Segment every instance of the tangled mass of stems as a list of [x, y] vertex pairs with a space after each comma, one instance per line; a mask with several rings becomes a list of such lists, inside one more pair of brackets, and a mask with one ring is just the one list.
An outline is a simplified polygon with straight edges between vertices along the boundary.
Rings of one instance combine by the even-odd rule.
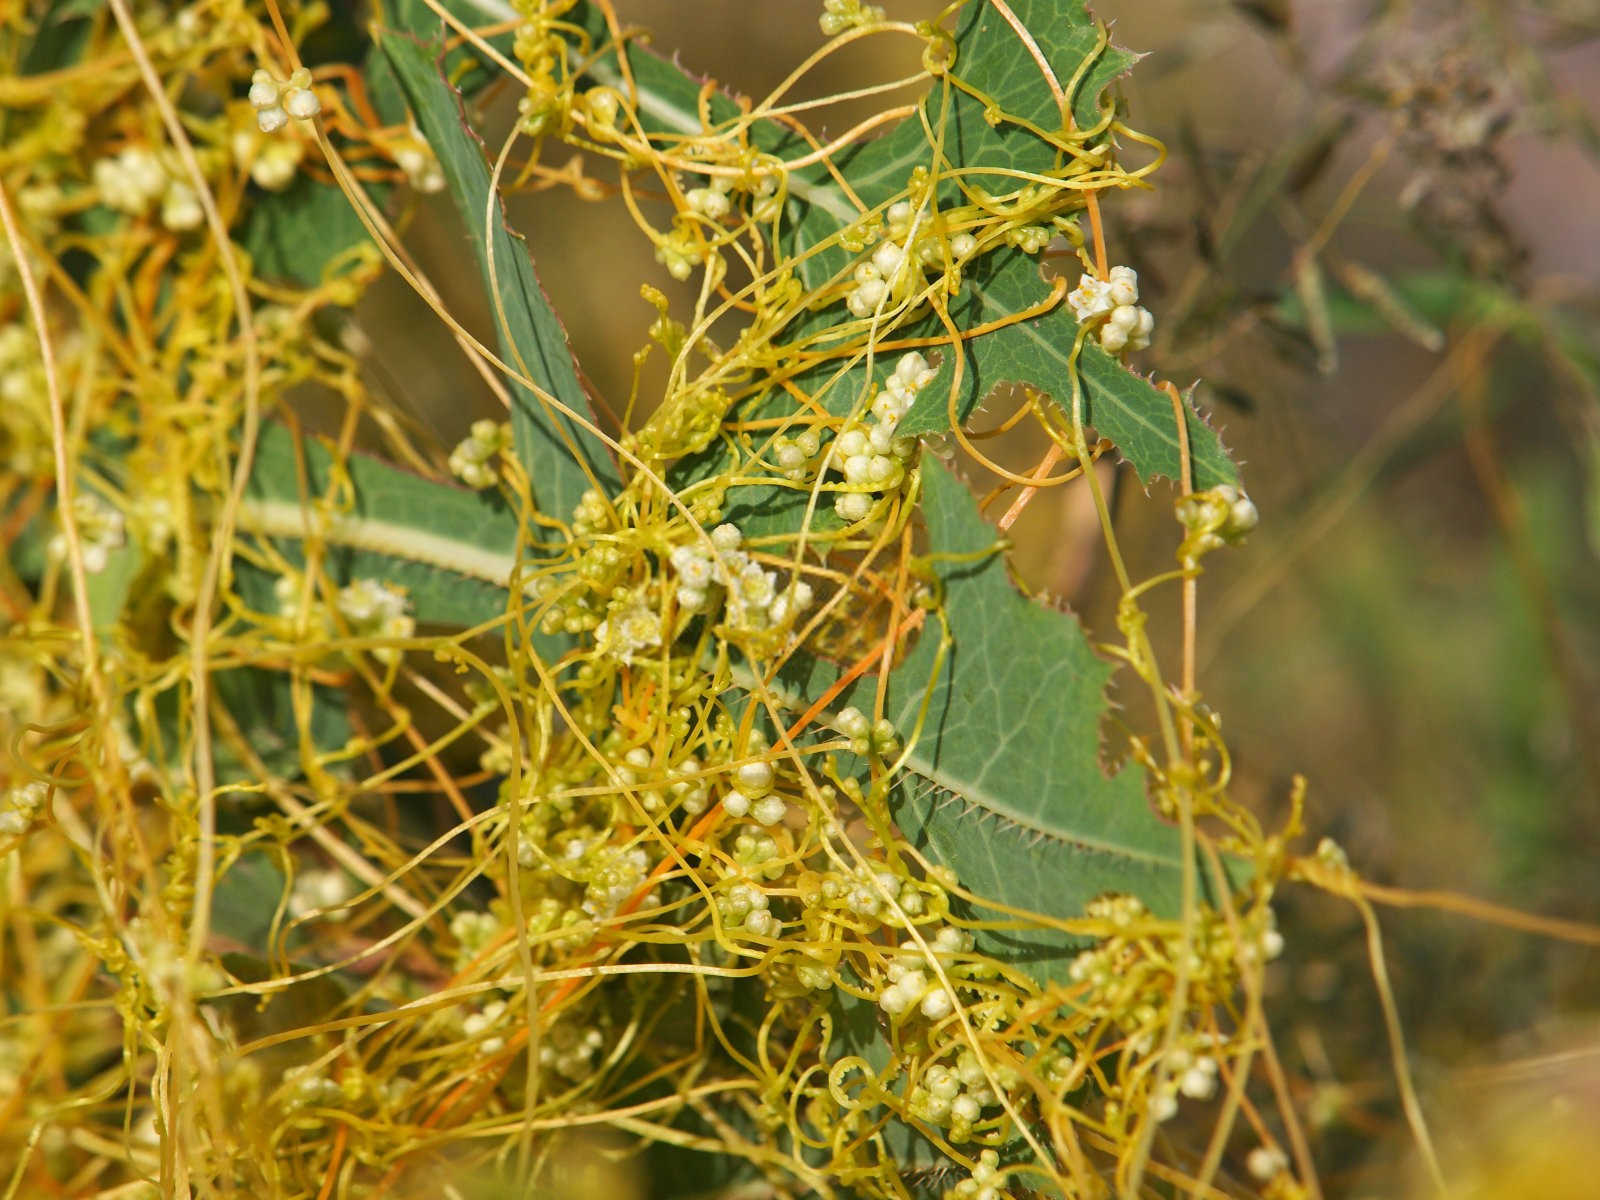
[[[719, 1154], [777, 1194], [994, 1197], [1058, 1188], [1078, 1197], [1172, 1188], [1315, 1190], [1291, 1113], [1257, 1109], [1285, 1097], [1261, 1011], [1261, 966], [1282, 947], [1268, 904], [1285, 849], [1226, 799], [1227, 755], [1189, 680], [1172, 687], [1159, 674], [1140, 602], [1159, 585], [1191, 588], [1203, 554], [1250, 531], [1256, 511], [1237, 488], [1181, 489], [1179, 567], [1144, 584], [1127, 578], [1091, 464], [1111, 447], [1087, 433], [1075, 363], [1086, 342], [1120, 356], [1149, 342], [1134, 272], [1106, 263], [1096, 193], [1135, 184], [1115, 150], [1138, 136], [1105, 97], [1093, 128], [1071, 119], [1077, 79], [1054, 70], [1009, 6], [984, 0], [1015, 36], [1016, 65], [1058, 101], [1057, 168], [968, 177], [939, 150], [958, 19], [909, 26], [854, 0], [826, 0], [821, 45], [776, 93], [713, 120], [709, 86], [687, 128], [663, 124], [617, 49], [635, 37], [601, 1], [409, 6], [496, 80], [481, 96], [517, 95], [515, 128], [490, 163], [505, 190], [569, 184], [587, 197], [619, 196], [693, 311], [677, 320], [660, 291], [648, 349], [671, 360], [661, 394], [594, 421], [449, 323], [503, 399], [506, 373], [612, 453], [568, 510], [541, 509], [520, 431], [486, 419], [450, 450], [430, 445], [372, 388], [372, 347], [349, 311], [386, 269], [438, 302], [389, 223], [412, 194], [443, 189], [449, 163], [410, 117], [386, 121], [358, 63], [301, 60], [329, 8], [277, 0], [158, 5], [115, 1], [87, 19], [32, 5], [4, 31], [13, 65], [66, 29], [75, 56], [6, 76], [0, 182], [7, 237], [0, 278], [4, 525], [20, 551], [7, 575], [0, 708], [17, 714], [0, 817], [7, 921], [0, 1045], [0, 1144], [24, 1195], [431, 1196], [480, 1178], [561, 1180], [574, 1161], [608, 1159], [697, 1180]], [[1105, 893], [1069, 920], [970, 893], [957, 872], [901, 833], [895, 809], [933, 735], [925, 704], [898, 726], [885, 705], [893, 669], [921, 639], [948, 638], [949, 602], [917, 515], [935, 451], [901, 424], [928, 404], [955, 419], [944, 442], [1025, 495], [1078, 478], [1094, 491], [1124, 595], [1114, 656], [1151, 689], [1160, 735], [1132, 741], [1158, 810], [1183, 829], [1183, 905], [1161, 915], [1135, 894]], [[1079, 322], [1059, 405], [1030, 392], [1012, 422], [1038, 421], [1051, 452], [1028, 476], [990, 462], [942, 376], [967, 342], [1038, 313], [958, 328], [948, 310], [987, 256], [1052, 248], [1079, 263], [1049, 298]], [[498, 567], [437, 531], [407, 538], [362, 516], [345, 465], [359, 432], [442, 489], [473, 489], [524, 531]], [[931, 94], [822, 143], [792, 87], [839, 47], [869, 38], [921, 43], [921, 70], [854, 95]], [[332, 413], [331, 468], [286, 521], [245, 487], [267, 425], [299, 426], [296, 393]], [[504, 583], [504, 613], [465, 631], [435, 622], [398, 578], [343, 568], [351, 549]], [[925, 122], [929, 150], [881, 204], [861, 201], [846, 168], [851, 147], [894, 121]], [[287, 252], [249, 231], [334, 184], [365, 235], [320, 243], [318, 208]], [[781, 232], [795, 200], [844, 212], [807, 245]], [[1055, 948], [1059, 971], [999, 951], [1024, 934]], [[759, 144], [762, 121], [792, 135], [784, 155]], [[1106, 50], [1104, 32], [1083, 47], [1080, 79]], [[558, 169], [538, 145], [583, 152]], [[1178, 1151], [1156, 1127], [1192, 1130]]]

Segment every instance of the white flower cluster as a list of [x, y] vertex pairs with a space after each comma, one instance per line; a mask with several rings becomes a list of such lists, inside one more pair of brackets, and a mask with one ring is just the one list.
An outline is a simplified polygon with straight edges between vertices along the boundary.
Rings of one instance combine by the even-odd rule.
[[783, 434], [776, 437], [772, 444], [773, 458], [786, 478], [800, 483], [808, 479], [811, 463], [820, 451], [821, 437], [816, 429], [809, 428], [799, 432], [793, 439]]
[[168, 496], [147, 494], [137, 498], [128, 516], [136, 539], [148, 553], [158, 554], [172, 543], [177, 533], [177, 516], [173, 502]]
[[[1216, 1096], [1219, 1084], [1219, 1063], [1211, 1053], [1198, 1053], [1182, 1045], [1173, 1048], [1166, 1056], [1168, 1076], [1163, 1089], [1153, 1094], [1149, 1101], [1149, 1111], [1156, 1122], [1168, 1121], [1178, 1113], [1180, 1097], [1198, 1101], [1208, 1101]], [[1200, 1047], [1211, 1048], [1221, 1043], [1211, 1035], [1202, 1033], [1193, 1036]]]
[[[449, 932], [458, 944], [456, 963], [458, 968], [463, 967], [480, 953], [501, 931], [501, 922], [492, 912], [468, 909], [456, 913], [450, 921]], [[532, 864], [522, 863], [526, 867]]]
[[[947, 1128], [951, 1142], [960, 1143], [969, 1140], [972, 1127], [982, 1116], [984, 1108], [998, 1104], [999, 1099], [989, 1083], [982, 1064], [970, 1048], [963, 1047], [953, 1068], [937, 1063], [929, 1066], [908, 1096], [910, 1111], [916, 1117], [929, 1123]], [[1013, 1088], [1021, 1081], [1015, 1071], [1002, 1066], [995, 1069], [996, 1077], [1003, 1087]], [[982, 1160], [993, 1169], [996, 1160], [990, 1158]], [[981, 1167], [973, 1172], [975, 1178], [981, 1178]], [[975, 1195], [979, 1193], [968, 1191], [961, 1195]]]
[[43, 809], [48, 796], [48, 790], [45, 784], [39, 781], [32, 781], [12, 786], [0, 795], [0, 836], [13, 836], [23, 834], [37, 818]]
[[736, 863], [752, 873], [774, 880], [783, 874], [783, 865], [778, 861], [779, 847], [775, 838], [755, 826], [747, 826], [735, 835], [733, 859]]
[[[915, 236], [915, 211], [909, 201], [898, 201], [887, 210], [888, 237], [877, 245], [869, 258], [858, 264], [853, 275], [853, 284], [846, 297], [846, 307], [857, 318], [869, 317], [891, 300], [907, 298], [923, 280], [923, 268], [937, 265], [945, 256], [945, 245], [938, 236]], [[976, 239], [969, 233], [959, 233], [949, 240], [949, 254], [959, 263], [972, 255], [977, 249]]]
[[46, 384], [37, 341], [29, 328], [20, 320], [0, 328], [0, 401], [17, 409], [29, 404], [45, 390]]
[[[111, 551], [124, 545], [126, 541], [125, 519], [121, 512], [92, 492], [79, 492], [73, 498], [72, 511], [77, 530], [84, 568], [87, 573], [94, 574], [106, 569]], [[67, 553], [67, 544], [64, 532], [57, 532], [48, 543], [48, 552], [53, 558], [64, 559]]]
[[322, 920], [339, 923], [349, 917], [349, 909], [343, 905], [355, 892], [355, 881], [343, 871], [335, 867], [303, 871], [297, 875], [289, 898], [288, 909], [291, 916], [298, 918], [319, 911]]
[[296, 138], [264, 138], [254, 128], [240, 127], [232, 137], [232, 150], [235, 161], [241, 167], [248, 168], [252, 181], [267, 191], [278, 192], [287, 189], [294, 180], [305, 152], [304, 143]]
[[593, 489], [587, 489], [582, 495], [574, 509], [572, 527], [574, 535], [579, 536], [600, 531], [609, 527], [612, 519], [610, 506], [599, 492]]
[[478, 1042], [478, 1052], [484, 1056], [492, 1055], [504, 1048], [505, 1040], [503, 1036], [484, 1036], [504, 1022], [507, 1014], [507, 1004], [502, 1000], [494, 1000], [464, 1018], [462, 1022], [463, 1032], [468, 1038]]
[[717, 526], [709, 536], [713, 550], [709, 553], [698, 543], [676, 546], [667, 557], [677, 579], [676, 596], [679, 609], [690, 614], [714, 612], [719, 595], [724, 603], [727, 622], [738, 630], [759, 631], [783, 626], [813, 604], [813, 588], [798, 578], [780, 591], [775, 571], [765, 569], [742, 549], [743, 536], [736, 526], [727, 523]]
[[916, 439], [895, 435], [899, 423], [911, 407], [918, 393], [929, 384], [937, 373], [919, 352], [913, 351], [901, 357], [872, 404], [874, 423], [869, 426], [851, 425], [838, 435], [833, 462], [850, 486], [871, 490], [836, 492], [835, 511], [842, 520], [852, 524], [868, 517], [878, 495], [898, 488], [904, 479], [904, 465], [915, 453]]
[[920, 915], [924, 907], [924, 897], [913, 882], [886, 869], [874, 870], [868, 867], [860, 867], [852, 875], [842, 878], [832, 874], [822, 882], [821, 895], [825, 902], [839, 904], [858, 917], [875, 920], [890, 920], [893, 913], [883, 901], [884, 893], [894, 898], [903, 912], [912, 917]]
[[[647, 812], [658, 813], [670, 805], [677, 807], [689, 815], [697, 815], [709, 808], [709, 786], [704, 778], [697, 778], [702, 766], [697, 758], [689, 755], [668, 770], [668, 781], [664, 791], [657, 786], [641, 791], [640, 802]], [[652, 767], [651, 753], [643, 747], [634, 747], [623, 756], [623, 765], [616, 771], [618, 783], [626, 787], [638, 786], [647, 777], [642, 774]]]
[[[340, 590], [336, 599], [336, 607], [351, 627], [354, 634], [361, 637], [402, 638], [410, 637], [415, 631], [415, 620], [407, 614], [409, 603], [403, 589], [386, 581], [363, 578], [355, 581]], [[398, 648], [389, 647], [373, 650], [374, 656], [384, 662], [395, 662], [401, 656]]]
[[980, 1154], [978, 1163], [973, 1167], [970, 1177], [961, 1181], [944, 1191], [942, 1200], [999, 1200], [1010, 1193], [1002, 1192], [1004, 1178], [999, 1168], [999, 1157], [997, 1151], [985, 1148]]
[[645, 588], [637, 588], [611, 601], [606, 618], [595, 627], [594, 634], [598, 650], [624, 664], [631, 664], [637, 655], [662, 645], [662, 620], [650, 601]]
[[689, 190], [685, 195], [685, 200], [690, 211], [713, 222], [719, 221], [731, 211], [732, 204], [728, 196], [735, 182], [730, 176], [713, 176], [707, 184]]
[[393, 152], [395, 163], [405, 174], [412, 188], [421, 193], [436, 193], [444, 189], [447, 182], [437, 157], [428, 143], [419, 133], [413, 132], [412, 136], [394, 147]]
[[604, 1044], [605, 1039], [600, 1029], [592, 1026], [581, 1030], [570, 1023], [564, 1022], [555, 1025], [541, 1040], [539, 1056], [541, 1066], [574, 1081], [583, 1079], [594, 1070], [594, 1056]]
[[750, 817], [763, 826], [770, 826], [780, 823], [788, 813], [788, 803], [782, 796], [771, 793], [776, 774], [771, 764], [762, 758], [741, 764], [733, 773], [737, 788], [727, 791], [721, 804], [725, 813], [736, 818]]
[[320, 100], [311, 88], [311, 74], [304, 68], [299, 68], [291, 74], [287, 82], [281, 84], [268, 71], [261, 69], [254, 73], [248, 95], [249, 100], [256, 113], [257, 125], [262, 133], [271, 134], [283, 128], [291, 117], [302, 120], [313, 118], [321, 111]]
[[669, 275], [680, 282], [688, 280], [694, 269], [707, 259], [705, 245], [692, 228], [685, 224], [681, 216], [671, 232], [657, 241], [654, 252], [656, 260], [666, 267]]
[[[889, 984], [879, 996], [879, 1007], [892, 1016], [898, 1016], [917, 1006], [923, 1015], [931, 1020], [941, 1020], [954, 1010], [955, 998], [942, 984], [930, 981], [925, 969], [929, 964], [917, 944], [909, 941], [901, 944], [900, 953], [887, 969]], [[935, 957], [942, 961], [951, 956], [970, 952], [973, 946], [972, 938], [959, 929], [945, 925], [929, 942]]]
[[832, 37], [856, 27], [863, 27], [881, 22], [886, 18], [883, 7], [863, 3], [859, 0], [824, 0], [823, 14], [819, 19], [819, 27], [825, 36]]
[[469, 435], [453, 448], [448, 463], [451, 472], [470, 487], [481, 490], [493, 486], [496, 475], [491, 461], [511, 445], [512, 436], [509, 423], [483, 419], [472, 423]]
[[751, 208], [751, 216], [756, 222], [769, 223], [777, 219], [782, 210], [782, 197], [779, 191], [779, 173], [771, 170], [764, 170], [757, 175]]
[[1026, 254], [1035, 255], [1043, 251], [1052, 239], [1053, 233], [1049, 227], [1037, 225], [1022, 225], [1009, 228], [1005, 234], [1005, 240], [1008, 245], [1019, 248]]
[[341, 1108], [346, 1099], [344, 1091], [336, 1081], [318, 1071], [308, 1068], [301, 1068], [296, 1074], [285, 1074], [285, 1081], [293, 1080], [293, 1087], [289, 1094], [286, 1105], [290, 1110], [308, 1107]]
[[1168, 1057], [1172, 1070], [1177, 1078], [1179, 1091], [1186, 1097], [1197, 1100], [1209, 1100], [1215, 1096], [1218, 1085], [1218, 1064], [1216, 1059], [1209, 1055], [1194, 1055], [1182, 1047], [1176, 1047]]
[[1254, 501], [1233, 485], [1221, 484], [1204, 491], [1196, 492], [1182, 498], [1175, 509], [1178, 520], [1190, 532], [1184, 543], [1185, 550], [1196, 555], [1204, 554], [1228, 544], [1238, 544], [1259, 524], [1259, 513]]
[[733, 885], [718, 901], [718, 908], [726, 924], [733, 928], [741, 927], [749, 933], [763, 937], [777, 936], [783, 923], [771, 913], [769, 897], [761, 888], [742, 882]]
[[93, 182], [102, 202], [109, 207], [134, 216], [144, 216], [159, 200], [161, 224], [175, 233], [195, 229], [204, 222], [204, 211], [195, 190], [174, 163], [143, 146], [128, 146], [115, 156], [97, 160], [92, 169]]
[[1123, 265], [1111, 268], [1108, 279], [1102, 280], [1089, 272], [1083, 275], [1077, 288], [1067, 296], [1067, 300], [1080, 324], [1103, 319], [1099, 334], [1100, 344], [1111, 354], [1147, 348], [1154, 321], [1149, 311], [1137, 305], [1139, 295], [1136, 271]]
[[859, 756], [875, 755], [881, 757], [887, 757], [895, 752], [900, 746], [898, 734], [892, 723], [885, 719], [874, 722], [858, 709], [852, 706], [841, 710], [836, 719], [836, 727], [851, 740], [851, 751]]
[[[588, 876], [588, 887], [581, 908], [587, 914], [593, 917], [610, 917], [628, 900], [644, 881], [650, 865], [648, 855], [644, 848], [637, 846], [625, 848], [604, 844], [589, 851], [592, 863]], [[573, 846], [583, 846], [579, 841], [568, 846], [569, 855]]]

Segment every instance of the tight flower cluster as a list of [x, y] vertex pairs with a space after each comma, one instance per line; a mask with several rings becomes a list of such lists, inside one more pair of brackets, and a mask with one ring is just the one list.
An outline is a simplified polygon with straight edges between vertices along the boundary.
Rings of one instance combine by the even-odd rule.
[[[404, 589], [387, 581], [361, 577], [343, 588], [336, 596], [335, 607], [348, 626], [353, 636], [363, 638], [408, 638], [415, 632], [415, 619], [409, 615], [409, 601]], [[297, 615], [301, 580], [295, 575], [284, 575], [277, 580], [274, 587], [281, 614], [291, 618]], [[380, 647], [371, 651], [374, 657], [385, 663], [397, 662], [401, 651], [394, 647]], [[313, 604], [309, 615], [313, 622], [331, 624], [321, 605]]]
[[1088, 272], [1083, 275], [1077, 288], [1067, 296], [1067, 300], [1080, 324], [1102, 320], [1098, 339], [1105, 350], [1113, 354], [1144, 349], [1149, 345], [1154, 319], [1149, 311], [1137, 305], [1139, 296], [1137, 274], [1131, 267], [1118, 266], [1110, 269], [1107, 278], [1103, 280]]
[[129, 145], [114, 156], [97, 160], [92, 169], [92, 178], [101, 200], [108, 207], [133, 216], [143, 216], [158, 202], [161, 222], [168, 229], [179, 232], [195, 229], [204, 222], [204, 213], [195, 190], [173, 165], [148, 147]]
[[469, 435], [454, 447], [449, 458], [450, 471], [470, 487], [481, 490], [493, 486], [496, 476], [492, 463], [497, 456], [511, 445], [511, 431], [508, 423], [484, 419], [473, 423]]
[[937, 374], [920, 353], [913, 351], [901, 357], [880, 391], [874, 397], [871, 410], [874, 420], [870, 425], [852, 424], [839, 434], [834, 453], [834, 464], [854, 490], [837, 492], [834, 509], [841, 519], [852, 524], [868, 517], [878, 497], [899, 487], [903, 480], [905, 463], [915, 454], [915, 438], [897, 436], [896, 429], [920, 392]]
[[320, 100], [311, 88], [311, 75], [304, 67], [294, 71], [286, 83], [281, 84], [267, 70], [256, 70], [247, 96], [256, 113], [258, 127], [262, 133], [271, 134], [283, 128], [291, 117], [304, 120], [314, 117], [321, 111]]
[[857, 265], [846, 298], [846, 307], [853, 316], [866, 319], [892, 301], [908, 299], [922, 281], [924, 268], [936, 268], [948, 253], [958, 265], [977, 251], [977, 241], [970, 233], [959, 233], [946, 242], [936, 235], [916, 236], [915, 211], [908, 201], [899, 201], [887, 211], [888, 237], [877, 245], [870, 256]]
[[30, 781], [10, 788], [0, 795], [0, 836], [14, 836], [24, 833], [43, 811], [48, 794], [46, 785], [38, 781]]
[[794, 580], [785, 588], [779, 588], [776, 572], [764, 568], [743, 549], [743, 534], [733, 523], [723, 523], [710, 532], [711, 552], [697, 542], [672, 548], [667, 559], [676, 577], [675, 597], [680, 611], [691, 613], [713, 613], [721, 602], [727, 623], [736, 629], [754, 632], [781, 627], [810, 606], [814, 599], [813, 589], [802, 580]]

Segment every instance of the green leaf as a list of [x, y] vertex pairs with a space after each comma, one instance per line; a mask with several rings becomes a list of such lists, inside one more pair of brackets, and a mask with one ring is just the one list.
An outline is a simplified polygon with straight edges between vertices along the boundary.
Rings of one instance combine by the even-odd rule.
[[[419, 125], [439, 160], [458, 210], [468, 230], [488, 291], [504, 314], [498, 328], [503, 357], [574, 412], [592, 420], [588, 397], [580, 385], [566, 335], [541, 288], [522, 238], [509, 230], [498, 196], [493, 199], [495, 219], [487, 220], [490, 203], [490, 174], [481, 144], [468, 127], [457, 94], [442, 76], [434, 51], [403, 34], [382, 32], [378, 40], [406, 94]], [[512, 424], [518, 456], [527, 472], [538, 508], [551, 516], [567, 520], [585, 490], [595, 486], [611, 491], [616, 485], [615, 468], [600, 443], [564, 414], [546, 406], [533, 392], [512, 379]], [[490, 273], [490, 248], [495, 276]]]
[[[324, 567], [339, 586], [361, 577], [386, 580], [406, 588], [412, 613], [419, 622], [469, 626], [493, 620], [506, 611], [506, 592], [516, 560], [519, 521], [499, 497], [431, 481], [366, 455], [352, 453], [343, 466], [353, 489], [350, 508], [325, 519], [324, 535], [328, 549]], [[328, 495], [335, 465], [333, 453], [309, 438], [299, 447], [288, 428], [270, 423], [262, 427], [253, 473], [239, 517], [239, 531], [278, 538], [289, 557], [302, 559], [298, 544], [312, 527], [302, 505]], [[259, 606], [270, 601], [266, 595], [248, 597]]]
[[[982, 556], [977, 562], [950, 561], [936, 567], [943, 582], [952, 649], [933, 686], [928, 717], [908, 766], [917, 779], [906, 786], [896, 818], [909, 838], [923, 841], [973, 892], [1009, 905], [1062, 918], [1079, 916], [1086, 901], [1109, 890], [1133, 893], [1159, 914], [1178, 915], [1182, 858], [1178, 830], [1155, 814], [1145, 796], [1143, 772], [1132, 765], [1109, 777], [1099, 763], [1099, 732], [1112, 667], [1095, 655], [1074, 616], [1025, 600], [1014, 588], [996, 548], [996, 531], [983, 520], [968, 489], [949, 471], [930, 459], [923, 464], [924, 505], [930, 548], [935, 555]], [[939, 639], [926, 635], [893, 677], [888, 711], [904, 735], [913, 730], [933, 669]], [[1015, 944], [1014, 953], [1050, 952], [1039, 968], [1050, 975], [1065, 967], [1057, 947]]]
[[[289, 281], [304, 288], [321, 283], [331, 263], [355, 246], [369, 240], [367, 232], [344, 194], [334, 185], [320, 182], [302, 174], [282, 193], [263, 193], [250, 209], [239, 229], [238, 240], [251, 256], [255, 273], [265, 278]], [[369, 184], [366, 191], [380, 204], [389, 189]]]
[[66, 67], [80, 60], [93, 28], [92, 18], [103, 5], [103, 0], [52, 0], [38, 19], [26, 48], [20, 56], [19, 74], [26, 75], [40, 74]]
[[273, 856], [257, 848], [243, 854], [220, 875], [212, 895], [211, 925], [213, 932], [245, 947], [267, 950], [267, 936], [286, 884], [283, 870]]

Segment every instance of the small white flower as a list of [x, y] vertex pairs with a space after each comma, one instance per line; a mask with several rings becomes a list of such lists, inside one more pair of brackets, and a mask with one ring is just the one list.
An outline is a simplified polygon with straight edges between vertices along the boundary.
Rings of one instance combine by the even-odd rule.
[[[409, 605], [404, 590], [386, 581], [362, 578], [341, 589], [336, 599], [336, 608], [350, 624], [353, 632], [358, 637], [409, 638], [415, 632], [415, 621], [407, 612]], [[371, 651], [380, 661], [391, 662], [398, 660], [401, 652], [397, 647], [383, 647]]]
[[785, 441], [774, 446], [774, 456], [780, 468], [787, 470], [794, 470], [803, 467], [807, 460], [807, 456], [796, 443]]
[[275, 139], [262, 146], [250, 164], [250, 173], [252, 181], [265, 190], [275, 192], [285, 190], [294, 180], [304, 153], [304, 146], [296, 139]]
[[446, 180], [440, 165], [430, 146], [418, 136], [415, 140], [402, 144], [394, 150], [395, 163], [405, 174], [412, 187], [421, 193], [436, 193], [446, 187]]
[[835, 511], [840, 518], [848, 523], [854, 523], [865, 519], [871, 511], [873, 500], [871, 496], [865, 493], [839, 493], [835, 500]]
[[624, 664], [631, 664], [637, 654], [662, 645], [662, 626], [660, 617], [639, 591], [635, 591], [621, 604], [614, 602], [608, 616], [595, 628], [595, 640], [601, 651], [614, 657]]
[[870, 731], [871, 725], [870, 719], [858, 709], [852, 706], [846, 708], [839, 713], [836, 719], [836, 724], [840, 731], [850, 738], [866, 737]]
[[842, 462], [854, 457], [867, 453], [870, 448], [867, 432], [859, 428], [852, 428], [840, 434], [835, 445], [836, 461]]
[[291, 89], [284, 94], [283, 109], [289, 116], [303, 120], [309, 119], [321, 112], [320, 100], [314, 91], [307, 87]]
[[[90, 574], [98, 574], [108, 565], [111, 551], [126, 543], [125, 520], [122, 513], [93, 493], [81, 492], [73, 497], [72, 512], [77, 529], [84, 570]], [[50, 540], [47, 551], [56, 559], [65, 558], [67, 551], [65, 533], [57, 533]]]
[[1285, 944], [1284, 936], [1277, 929], [1269, 929], [1264, 934], [1262, 940], [1262, 954], [1268, 960], [1275, 959], [1282, 954]]
[[872, 263], [881, 276], [892, 282], [900, 272], [905, 264], [906, 255], [905, 248], [891, 241], [880, 243], [872, 255]]
[[771, 826], [783, 820], [788, 810], [788, 804], [780, 796], [769, 794], [753, 805], [749, 814], [763, 826]]
[[726, 193], [711, 187], [699, 187], [688, 192], [685, 197], [688, 207], [694, 212], [711, 220], [716, 221], [727, 215], [731, 206]]
[[1067, 300], [1077, 321], [1081, 324], [1111, 312], [1116, 306], [1110, 295], [1110, 285], [1092, 274], [1084, 273], [1077, 288], [1067, 295]]
[[1257, 1146], [1246, 1157], [1246, 1168], [1253, 1177], [1264, 1182], [1269, 1181], [1287, 1168], [1287, 1158], [1277, 1147]]
[[810, 608], [814, 600], [813, 588], [803, 581], [796, 581], [790, 585], [789, 589], [774, 598], [769, 608], [769, 615], [774, 624], [780, 624]]
[[0, 836], [20, 835], [37, 819], [44, 808], [49, 793], [45, 783], [38, 781], [31, 781], [26, 783], [13, 786], [0, 796]]
[[765, 908], [753, 910], [747, 914], [744, 920], [744, 928], [759, 936], [770, 936], [777, 923], [775, 917]]
[[109, 207], [136, 216], [145, 214], [154, 202], [167, 191], [169, 180], [165, 169], [155, 152], [141, 146], [128, 146], [113, 158], [100, 159], [94, 164], [92, 176], [101, 200]]
[[775, 774], [771, 763], [765, 760], [756, 760], [739, 765], [734, 772], [734, 778], [740, 790], [753, 797], [762, 796], [772, 788]]
[[161, 217], [163, 225], [176, 232], [187, 231], [198, 227], [204, 222], [204, 212], [196, 192], [188, 183], [180, 180], [173, 180], [168, 187], [162, 204]]
[[259, 69], [254, 72], [248, 98], [252, 106], [258, 110], [278, 107], [280, 100], [281, 90], [279, 85], [269, 72], [263, 69]]
[[855, 454], [846, 459], [843, 465], [843, 472], [848, 483], [860, 485], [868, 482], [872, 460], [868, 454]]
[[911, 351], [900, 358], [896, 365], [895, 376], [905, 381], [915, 390], [919, 390], [932, 380], [936, 372], [927, 362], [924, 356], [919, 351]]
[[1217, 1064], [1215, 1060], [1209, 1057], [1202, 1057], [1192, 1066], [1183, 1072], [1179, 1079], [1179, 1090], [1188, 1098], [1198, 1100], [1209, 1100], [1215, 1095], [1218, 1084]]

